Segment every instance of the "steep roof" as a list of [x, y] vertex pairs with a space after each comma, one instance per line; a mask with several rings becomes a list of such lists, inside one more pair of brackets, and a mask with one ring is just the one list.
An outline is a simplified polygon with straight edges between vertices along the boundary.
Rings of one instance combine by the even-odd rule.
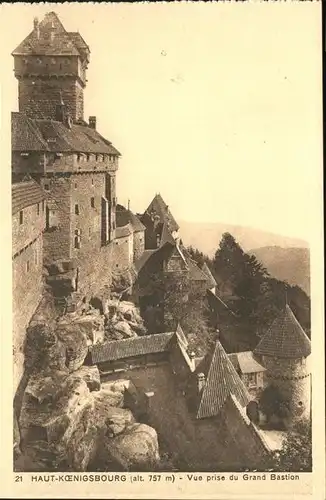
[[128, 224], [122, 227], [116, 227], [116, 229], [115, 234], [116, 238], [120, 238], [124, 237], [129, 236], [132, 234], [132, 229], [130, 224], [128, 222]]
[[[47, 13], [42, 21], [38, 23], [39, 31], [39, 35], [37, 35], [37, 31], [34, 26], [33, 31], [26, 37], [12, 53], [12, 55], [50, 55], [83, 56], [83, 51], [89, 51], [88, 47], [82, 38], [78, 33], [70, 33], [65, 30], [57, 15], [53, 12]], [[50, 34], [50, 33], [52, 33], [52, 40]]]
[[156, 194], [146, 211], [150, 215], [155, 215], [159, 216], [161, 223], [166, 222], [168, 225], [171, 232], [178, 231], [179, 227], [168, 207], [160, 194]]
[[145, 230], [145, 226], [143, 225], [139, 219], [132, 211], [127, 209], [121, 205], [117, 205], [116, 210], [116, 221], [117, 227], [120, 227], [130, 223], [131, 226], [134, 232], [141, 232]]
[[256, 360], [252, 351], [246, 351], [242, 352], [228, 354], [229, 358], [236, 370], [240, 370], [242, 374], [253, 373], [261, 372], [267, 370]]
[[297, 359], [308, 357], [311, 353], [311, 343], [309, 339], [288, 305], [285, 308], [281, 313], [279, 317], [273, 322], [270, 328], [261, 340], [253, 352], [256, 354], [279, 358]]
[[202, 391], [196, 417], [198, 419], [212, 417], [218, 415], [228, 398], [233, 394], [236, 398], [241, 406], [245, 407], [251, 399], [248, 392], [219, 341], [217, 341], [214, 350], [208, 353], [196, 369], [196, 373], [204, 373], [206, 380], [204, 387]]
[[137, 259], [135, 263], [135, 267], [138, 273], [142, 268], [143, 268], [148, 260], [157, 250], [155, 249], [147, 249], [146, 251], [145, 249], [141, 256]]
[[175, 334], [174, 332], [166, 332], [162, 333], [108, 342], [92, 346], [89, 349], [92, 364], [110, 361], [114, 361], [131, 357], [155, 353], [166, 352], [168, 351], [170, 341]]
[[108, 154], [120, 156], [119, 152], [110, 142], [106, 140], [94, 129], [86, 125], [72, 124], [70, 129], [61, 122], [48, 119], [35, 119], [29, 118], [21, 113], [12, 112], [12, 150], [17, 151], [72, 152]]
[[23, 181], [12, 185], [12, 215], [29, 206], [34, 205], [40, 202], [45, 199], [45, 195], [43, 191], [39, 185], [33, 180], [29, 180], [27, 181]]
[[215, 288], [217, 285], [216, 281], [211, 272], [209, 268], [206, 263], [205, 261], [201, 269], [208, 279], [208, 284], [209, 284], [211, 288]]

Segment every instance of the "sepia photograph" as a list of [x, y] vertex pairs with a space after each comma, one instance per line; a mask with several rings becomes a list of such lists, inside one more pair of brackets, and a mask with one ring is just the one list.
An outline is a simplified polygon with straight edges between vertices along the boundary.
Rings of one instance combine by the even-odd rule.
[[312, 294], [310, 265], [315, 216], [314, 199], [322, 195], [320, 42], [321, 5], [277, 2], [268, 5], [229, 3], [145, 3], [127, 4], [8, 4], [2, 11], [1, 24], [7, 28], [1, 50], [7, 102], [11, 112], [11, 167], [11, 215], [12, 247], [13, 473], [156, 473], [187, 473], [189, 481], [200, 473], [236, 473], [278, 480], [297, 481], [301, 473], [312, 473], [312, 341], [318, 334], [311, 325]]

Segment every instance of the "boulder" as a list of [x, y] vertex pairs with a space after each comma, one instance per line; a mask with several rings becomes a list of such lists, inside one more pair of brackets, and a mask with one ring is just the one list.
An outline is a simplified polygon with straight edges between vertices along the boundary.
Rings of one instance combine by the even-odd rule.
[[131, 328], [128, 322], [126, 321], [118, 321], [112, 325], [113, 331], [115, 331], [122, 334], [124, 337], [125, 338], [137, 337], [137, 335]]
[[135, 422], [134, 417], [130, 410], [121, 408], [116, 408], [112, 407], [107, 410], [107, 416], [105, 422], [107, 430], [106, 433], [107, 436], [112, 437], [122, 433], [126, 428]]
[[37, 370], [48, 369], [67, 370], [66, 365], [66, 350], [64, 345], [58, 338], [52, 327], [44, 323], [38, 323], [27, 328], [26, 344], [25, 349], [25, 364], [27, 368]]
[[100, 374], [97, 366], [95, 365], [93, 366], [84, 366], [80, 367], [77, 371], [74, 372], [74, 375], [79, 377], [86, 382], [87, 385], [90, 391], [99, 391], [101, 388]]
[[57, 334], [58, 338], [63, 344], [65, 348], [66, 354], [66, 366], [70, 372], [77, 370], [81, 366], [82, 366], [87, 355], [88, 351], [87, 337], [79, 328], [77, 324], [73, 322], [69, 325], [58, 325]]
[[125, 470], [150, 470], [157, 466], [160, 460], [157, 435], [156, 430], [145, 424], [135, 423], [128, 426], [123, 433], [111, 438], [106, 438], [104, 443], [105, 449], [108, 455], [109, 459], [120, 465]]

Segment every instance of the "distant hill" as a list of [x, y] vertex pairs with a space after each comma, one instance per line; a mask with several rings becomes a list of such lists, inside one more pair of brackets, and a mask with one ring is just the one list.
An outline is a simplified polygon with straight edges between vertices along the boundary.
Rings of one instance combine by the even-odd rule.
[[287, 282], [292, 285], [296, 285], [300, 287], [310, 296], [310, 259], [309, 250], [306, 248], [284, 248], [277, 246], [268, 246], [260, 248], [254, 249], [249, 252], [255, 255], [258, 260], [265, 266], [271, 275], [276, 278]]
[[304, 250], [308, 248], [308, 243], [303, 240], [287, 237], [257, 229], [235, 225], [231, 225], [220, 223], [201, 223], [182, 221], [178, 221], [180, 228], [180, 235], [184, 244], [187, 246], [191, 245], [212, 258], [221, 239], [223, 233], [228, 232], [233, 236], [246, 253], [250, 250], [263, 247], [270, 247], [297, 248]]

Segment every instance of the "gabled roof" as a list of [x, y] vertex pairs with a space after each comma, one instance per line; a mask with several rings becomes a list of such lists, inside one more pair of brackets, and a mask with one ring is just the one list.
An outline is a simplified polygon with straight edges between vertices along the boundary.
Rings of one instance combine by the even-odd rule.
[[178, 231], [179, 227], [165, 202], [160, 194], [156, 194], [154, 198], [148, 207], [146, 211], [149, 215], [157, 215], [162, 223], [166, 222], [171, 232]]
[[201, 269], [208, 279], [208, 284], [209, 284], [211, 288], [215, 288], [217, 285], [216, 281], [211, 272], [209, 268], [206, 263], [205, 261]]
[[236, 370], [240, 370], [242, 374], [262, 372], [267, 369], [263, 366], [256, 360], [252, 351], [245, 351], [241, 352], [228, 354], [229, 358]]
[[196, 418], [199, 419], [212, 417], [218, 415], [220, 411], [231, 394], [235, 396], [241, 406], [245, 408], [251, 399], [248, 392], [219, 341], [217, 341], [214, 350], [208, 353], [203, 360], [196, 368], [196, 373], [202, 373], [206, 376], [206, 381], [200, 397]]
[[175, 334], [174, 332], [167, 332], [163, 333], [155, 334], [145, 336], [137, 337], [121, 340], [112, 341], [101, 344], [94, 345], [89, 348], [90, 357], [93, 364], [103, 362], [114, 361], [131, 357], [162, 352], [167, 352], [169, 348], [169, 342]]
[[162, 246], [167, 242], [173, 244], [171, 245], [175, 245], [175, 241], [173, 237], [170, 229], [167, 223], [165, 221], [162, 225], [161, 232], [160, 246]]
[[21, 113], [12, 112], [12, 151], [34, 151], [71, 152], [109, 154], [119, 156], [120, 154], [114, 146], [110, 142], [105, 140], [97, 131], [86, 125], [72, 124], [71, 129], [61, 122], [48, 119], [35, 119], [29, 118]]
[[279, 358], [299, 359], [308, 357], [311, 353], [311, 343], [309, 339], [288, 305], [285, 308], [281, 313], [279, 317], [273, 322], [270, 328], [259, 343], [253, 352], [256, 354]]
[[27, 181], [23, 181], [18, 183], [12, 184], [12, 215], [29, 206], [34, 205], [40, 202], [45, 199], [45, 195], [43, 191], [39, 185], [33, 180], [29, 180]]
[[[51, 12], [46, 14], [43, 20], [39, 24], [39, 36], [37, 36], [37, 32], [34, 26], [33, 30], [19, 45], [12, 53], [12, 55], [56, 55], [79, 56], [84, 56], [83, 51], [87, 51], [88, 47], [78, 33], [68, 33], [63, 26], [55, 12]], [[53, 35], [52, 40], [50, 35], [51, 31]]]

